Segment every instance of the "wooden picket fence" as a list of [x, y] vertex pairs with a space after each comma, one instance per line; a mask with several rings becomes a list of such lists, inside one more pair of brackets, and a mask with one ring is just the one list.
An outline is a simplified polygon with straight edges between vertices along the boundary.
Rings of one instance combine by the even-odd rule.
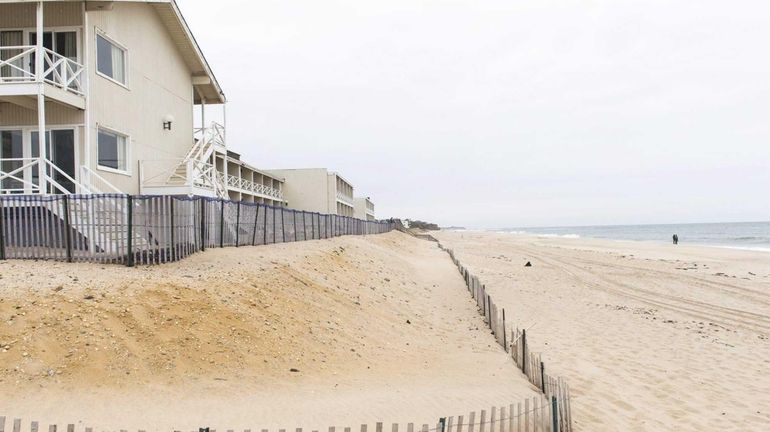
[[[439, 418], [436, 424], [407, 423], [403, 429], [399, 423], [390, 423], [390, 432], [399, 432], [399, 430], [407, 432], [553, 432], [567, 430], [558, 425], [560, 420], [557, 403], [554, 398], [548, 399], [544, 394], [509, 406], [493, 407], [489, 410], [473, 411], [467, 415], [452, 416]], [[6, 417], [0, 415], [0, 432], [88, 432], [94, 432], [94, 428], [70, 423], [61, 425], [49, 424], [47, 428], [37, 421], [24, 422], [18, 417], [9, 422], [9, 429], [6, 429]], [[360, 424], [360, 432], [384, 432], [384, 422], [376, 422], [371, 429], [369, 424]], [[351, 432], [355, 428], [331, 426], [327, 430], [311, 429], [307, 432]], [[202, 427], [195, 432], [217, 432], [214, 428]], [[270, 432], [270, 429], [254, 429], [254, 431]], [[295, 428], [294, 432], [303, 432], [303, 428]], [[288, 429], [278, 429], [277, 432], [286, 432]], [[244, 432], [252, 432], [252, 429], [245, 429]], [[120, 432], [127, 432], [127, 429], [120, 429]], [[231, 428], [226, 432], [235, 432]], [[172, 432], [183, 432], [178, 429]], [[145, 429], [137, 432], [146, 432]]]
[[517, 366], [533, 385], [540, 389], [547, 401], [552, 401], [552, 430], [562, 432], [571, 432], [572, 428], [569, 387], [563, 378], [548, 375], [545, 371], [545, 366], [541, 354], [531, 352], [527, 344], [527, 338], [526, 329], [511, 329], [509, 333], [506, 321], [505, 309], [498, 308], [491, 296], [487, 293], [486, 286], [461, 263], [455, 255], [453, 250], [445, 248], [439, 241], [438, 247], [447, 252], [464, 279], [471, 296], [476, 302], [479, 312], [484, 318], [496, 340], [506, 352], [510, 352], [512, 358]]

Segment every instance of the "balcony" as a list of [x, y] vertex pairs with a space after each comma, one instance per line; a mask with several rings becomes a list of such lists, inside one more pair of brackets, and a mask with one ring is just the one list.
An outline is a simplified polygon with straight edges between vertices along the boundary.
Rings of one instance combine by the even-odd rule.
[[352, 207], [354, 206], [354, 201], [352, 196], [349, 196], [340, 191], [337, 191], [336, 197], [338, 201], [342, 202], [342, 203]]
[[33, 98], [38, 95], [38, 83], [44, 83], [43, 92], [45, 97], [79, 109], [85, 109], [85, 89], [86, 71], [85, 66], [69, 58], [63, 56], [47, 48], [42, 48], [43, 67], [38, 71], [34, 70], [38, 51], [38, 46], [0, 46], [0, 96], [6, 101], [30, 108], [35, 107]]
[[225, 182], [225, 173], [218, 172], [220, 181], [229, 189], [244, 193], [255, 195], [274, 200], [283, 201], [283, 196], [282, 191], [263, 184], [257, 183], [238, 177], [239, 176], [228, 175]]

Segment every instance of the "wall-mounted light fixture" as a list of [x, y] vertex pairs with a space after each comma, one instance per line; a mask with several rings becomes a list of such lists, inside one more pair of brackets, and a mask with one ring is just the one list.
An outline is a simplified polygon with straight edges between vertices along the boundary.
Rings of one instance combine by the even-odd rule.
[[163, 122], [163, 129], [166, 130], [171, 130], [172, 128], [172, 124], [175, 120], [173, 116], [169, 114], [164, 117]]

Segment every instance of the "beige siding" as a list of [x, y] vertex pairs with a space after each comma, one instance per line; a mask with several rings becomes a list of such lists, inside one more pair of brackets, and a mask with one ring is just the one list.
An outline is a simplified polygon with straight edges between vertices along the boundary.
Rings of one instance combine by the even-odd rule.
[[[56, 2], [44, 4], [44, 26], [49, 27], [78, 26], [82, 26], [82, 3], [78, 2]], [[0, 20], [0, 28], [34, 28], [36, 25], [36, 6], [34, 2], [29, 3], [18, 3], [4, 4], [1, 7]]]
[[301, 169], [269, 170], [272, 174], [284, 178], [283, 193], [288, 207], [302, 210], [350, 216], [354, 216], [354, 209], [352, 205], [345, 204], [337, 200], [337, 190], [346, 190], [350, 195], [352, 201], [353, 187], [335, 173], [322, 168], [315, 169]]
[[288, 202], [287, 206], [295, 209], [323, 213], [334, 213], [337, 208], [329, 206], [328, 193], [328, 175], [325, 169], [290, 169], [286, 170], [268, 170], [273, 175], [284, 178], [283, 191], [284, 199]]
[[[90, 101], [91, 117], [90, 122], [93, 150], [89, 166], [96, 167], [96, 133], [98, 125], [126, 134], [130, 137], [129, 162], [130, 176], [100, 171], [101, 175], [121, 189], [130, 193], [139, 193], [138, 159], [183, 159], [192, 144], [193, 113], [192, 108], [192, 81], [188, 66], [182, 58], [152, 5], [140, 3], [116, 3], [111, 11], [88, 11], [89, 35], [87, 42], [89, 57]], [[128, 75], [127, 88], [96, 74], [96, 35], [97, 29], [127, 49]], [[163, 118], [170, 113], [175, 119], [171, 131], [163, 130]], [[169, 168], [176, 164], [172, 161], [168, 161]]]
[[373, 204], [368, 198], [364, 197], [356, 197], [354, 200], [354, 217], [359, 219], [366, 220], [373, 220], [374, 218], [373, 214], [374, 212]]
[[[37, 111], [27, 109], [14, 104], [6, 103], [0, 103], [0, 126], [37, 126]], [[47, 102], [45, 107], [46, 111], [46, 125], [71, 125], [75, 124], [80, 125], [84, 123], [84, 118], [83, 111], [66, 107], [57, 103]]]

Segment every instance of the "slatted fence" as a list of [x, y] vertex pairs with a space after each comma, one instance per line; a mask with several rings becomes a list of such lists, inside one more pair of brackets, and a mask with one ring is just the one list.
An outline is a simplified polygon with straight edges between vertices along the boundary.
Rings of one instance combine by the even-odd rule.
[[572, 428], [569, 387], [562, 378], [548, 375], [541, 354], [531, 352], [527, 343], [526, 329], [521, 330], [511, 328], [509, 334], [509, 328], [506, 321], [505, 309], [498, 308], [491, 296], [487, 293], [486, 286], [480, 282], [479, 278], [471, 273], [456, 257], [453, 250], [445, 248], [440, 242], [439, 247], [448, 253], [453, 262], [457, 267], [464, 280], [472, 298], [476, 301], [479, 312], [484, 318], [496, 340], [506, 352], [510, 352], [512, 358], [518, 367], [531, 383], [537, 387], [553, 405], [552, 419], [553, 431], [566, 432], [571, 432]]
[[93, 194], [89, 195], [18, 195], [0, 196], [0, 259], [46, 259], [73, 262], [111, 263], [132, 266], [136, 264], [158, 264], [176, 261], [207, 248], [250, 246], [328, 238], [346, 235], [362, 235], [383, 233], [394, 229], [394, 223], [385, 221], [365, 221], [349, 217], [296, 210], [262, 204], [195, 196], [140, 196], [113, 194]]
[[[408, 423], [404, 424], [379, 422], [360, 425], [360, 432], [384, 432], [385, 425], [390, 425], [389, 432], [553, 432], [565, 430], [559, 423], [558, 408], [554, 399], [549, 400], [544, 394], [521, 402], [479, 411], [473, 411], [466, 415], [442, 417], [435, 423]], [[0, 416], [0, 432], [45, 432], [45, 427], [38, 421], [24, 422], [16, 417], [6, 426], [6, 417]], [[72, 423], [63, 425], [51, 424], [47, 427], [48, 432], [94, 432], [94, 428]], [[350, 432], [357, 429], [349, 426], [330, 426], [326, 429], [304, 429], [308, 432]], [[274, 429], [273, 432], [284, 432], [288, 431], [303, 432], [302, 427], [292, 429]], [[203, 425], [199, 430], [189, 432], [217, 432]], [[253, 431], [270, 432], [270, 430], [254, 428]], [[252, 429], [247, 429], [242, 432], [252, 432]], [[231, 428], [226, 432], [235, 432]], [[126, 428], [119, 432], [127, 432]], [[177, 429], [172, 432], [182, 432]], [[144, 429], [137, 432], [146, 432]]]

